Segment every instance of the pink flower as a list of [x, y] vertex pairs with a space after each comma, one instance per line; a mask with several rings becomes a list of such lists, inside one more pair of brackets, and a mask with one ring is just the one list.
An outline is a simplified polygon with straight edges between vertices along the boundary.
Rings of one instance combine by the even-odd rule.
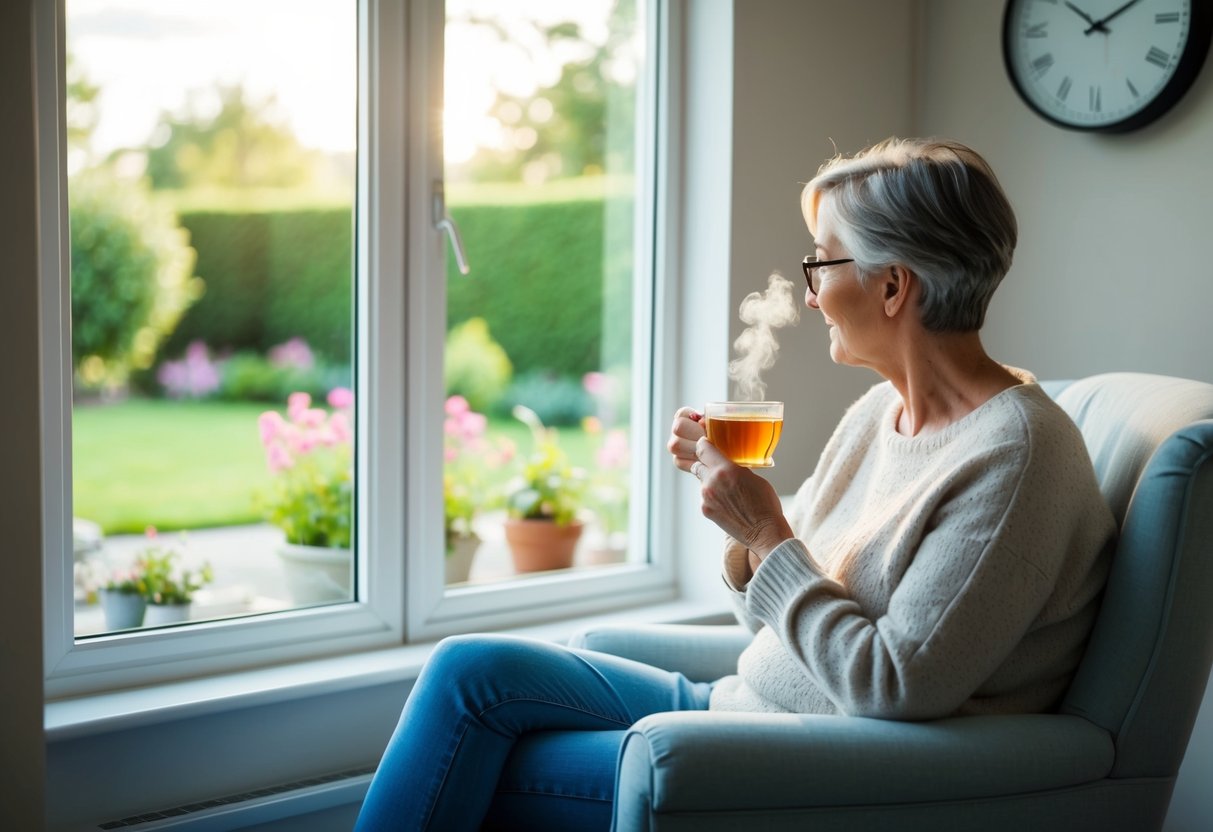
[[145, 536], [150, 540], [155, 540], [158, 534], [157, 529], [152, 525], [148, 525], [145, 529]]
[[598, 396], [607, 393], [610, 387], [610, 380], [604, 373], [598, 372], [588, 372], [583, 377], [582, 381], [584, 389], [593, 396]]
[[327, 397], [328, 404], [334, 409], [341, 410], [352, 408], [354, 404], [354, 394], [350, 389], [343, 387], [337, 387], [330, 391]]
[[602, 445], [597, 454], [597, 461], [600, 466], [607, 469], [618, 468], [626, 468], [629, 460], [629, 446], [627, 436], [622, 430], [617, 429], [609, 432], [606, 436]]
[[444, 451], [444, 459], [446, 463], [454, 462], [458, 457], [458, 452], [453, 448], [445, 448]]
[[325, 423], [328, 417], [327, 412], [322, 409], [316, 408], [308, 408], [298, 413], [294, 418], [296, 422], [303, 427], [307, 428], [316, 429], [322, 427]]
[[348, 417], [344, 412], [337, 412], [332, 415], [330, 419], [329, 424], [336, 442], [343, 443], [350, 441], [352, 437], [352, 432]]
[[289, 452], [280, 445], [275, 444], [267, 449], [267, 461], [269, 469], [272, 473], [277, 473], [290, 468], [294, 465], [294, 461]]
[[445, 412], [448, 416], [457, 417], [462, 415], [470, 411], [470, 405], [464, 397], [457, 395], [452, 395], [446, 401], [444, 407]]
[[304, 392], [296, 392], [288, 395], [288, 416], [293, 421], [297, 421], [300, 414], [307, 410], [311, 404], [311, 396]]
[[293, 337], [287, 341], [271, 348], [268, 352], [268, 358], [271, 364], [278, 366], [288, 366], [306, 370], [312, 368], [315, 362], [313, 353], [305, 340], [299, 337]]
[[262, 445], [268, 447], [279, 435], [286, 422], [277, 411], [266, 411], [261, 414], [258, 420]]

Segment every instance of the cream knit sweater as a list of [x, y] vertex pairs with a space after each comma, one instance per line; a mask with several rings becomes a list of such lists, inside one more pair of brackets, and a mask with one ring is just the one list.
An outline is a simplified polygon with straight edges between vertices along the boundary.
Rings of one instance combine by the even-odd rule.
[[725, 579], [732, 591], [739, 618], [757, 634], [739, 659], [738, 674], [717, 681], [710, 708], [720, 710], [840, 714], [911, 720], [958, 714], [1032, 712], [1050, 709], [1065, 691], [1085, 647], [1107, 571], [1116, 524], [1098, 489], [1081, 436], [1067, 415], [1023, 372], [1026, 383], [1005, 390], [962, 419], [931, 435], [908, 438], [894, 430], [903, 403], [888, 382], [877, 385], [849, 409], [824, 451], [815, 472], [798, 491], [788, 516], [796, 537], [773, 549], [744, 588], [737, 584], [747, 550], [732, 540], [726, 545]]

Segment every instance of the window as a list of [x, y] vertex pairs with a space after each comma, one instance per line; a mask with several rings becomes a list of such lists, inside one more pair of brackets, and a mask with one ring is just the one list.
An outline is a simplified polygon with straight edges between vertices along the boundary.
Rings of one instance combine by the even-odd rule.
[[[43, 409], [48, 471], [49, 690], [66, 694], [519, 623], [671, 595], [671, 567], [651, 554], [652, 428], [657, 31], [656, 7], [638, 0], [581, 5], [412, 2], [214, 4], [69, 0], [64, 27], [55, 26], [53, 2], [40, 8], [41, 77], [52, 77], [56, 53], [69, 70], [58, 100], [39, 97], [45, 146], [63, 162], [42, 172], [47, 215], [60, 236], [47, 235], [44, 364], [52, 375]], [[503, 531], [508, 507], [520, 501], [512, 482], [543, 443], [534, 417], [559, 431], [559, 471], [572, 470], [577, 501], [569, 515], [582, 529], [571, 566], [530, 572], [514, 562]], [[91, 591], [150, 552], [179, 551], [197, 586], [186, 622], [107, 623]], [[307, 518], [335, 561], [324, 574], [313, 551], [298, 553], [323, 594], [308, 595], [285, 576], [276, 526]], [[274, 510], [284, 479], [294, 473], [319, 483], [296, 514]], [[481, 538], [469, 572], [449, 571], [460, 532]], [[498, 49], [492, 77], [476, 77], [470, 55]], [[141, 589], [160, 580], [161, 601], [174, 595], [153, 562]], [[460, 242], [471, 269], [462, 275], [447, 239]], [[466, 510], [449, 512], [452, 484]]]

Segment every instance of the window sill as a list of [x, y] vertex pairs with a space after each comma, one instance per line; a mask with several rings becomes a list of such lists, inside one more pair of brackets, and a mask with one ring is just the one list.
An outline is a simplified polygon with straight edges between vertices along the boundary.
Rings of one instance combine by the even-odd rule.
[[[384, 684], [406, 682], [415, 679], [435, 644], [431, 642], [265, 668], [48, 702], [45, 709], [45, 740], [53, 742], [256, 706]], [[582, 627], [618, 623], [713, 623], [733, 619], [720, 603], [677, 601], [502, 631], [552, 641], [563, 641]]]

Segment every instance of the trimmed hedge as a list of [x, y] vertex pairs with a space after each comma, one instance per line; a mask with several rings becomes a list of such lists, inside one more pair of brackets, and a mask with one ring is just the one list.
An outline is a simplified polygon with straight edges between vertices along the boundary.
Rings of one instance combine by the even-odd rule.
[[467, 276], [458, 273], [453, 257], [448, 257], [447, 329], [471, 317], [484, 317], [495, 340], [505, 349], [518, 375], [533, 371], [578, 375], [600, 367], [603, 305], [603, 235], [604, 203], [600, 198], [567, 201], [501, 205], [487, 204], [450, 205], [450, 211], [460, 229], [472, 271]]
[[[603, 367], [602, 318], [619, 307], [612, 297], [631, 288], [626, 281], [604, 293], [604, 199], [598, 195], [559, 201], [449, 205], [461, 233], [473, 271], [461, 276], [448, 256], [448, 329], [472, 317], [485, 318], [493, 337], [507, 351], [516, 373], [539, 372], [576, 376]], [[198, 254], [196, 272], [206, 283], [206, 293], [190, 308], [160, 355], [179, 356], [191, 340], [202, 339], [216, 351], [249, 349], [261, 352], [296, 335], [305, 339], [322, 358], [335, 363], [350, 362], [352, 218], [348, 208], [252, 212], [186, 211], [179, 216]], [[613, 340], [629, 339], [630, 318], [613, 321]]]
[[352, 218], [349, 208], [242, 213], [222, 212], [182, 212], [179, 222], [190, 231], [191, 242], [198, 254], [195, 271], [206, 283], [206, 293], [190, 308], [160, 354], [165, 357], [180, 354], [189, 342], [200, 338], [216, 351], [249, 349], [262, 352], [295, 336], [302, 336], [317, 353], [335, 363], [348, 363], [351, 353], [352, 267]]

